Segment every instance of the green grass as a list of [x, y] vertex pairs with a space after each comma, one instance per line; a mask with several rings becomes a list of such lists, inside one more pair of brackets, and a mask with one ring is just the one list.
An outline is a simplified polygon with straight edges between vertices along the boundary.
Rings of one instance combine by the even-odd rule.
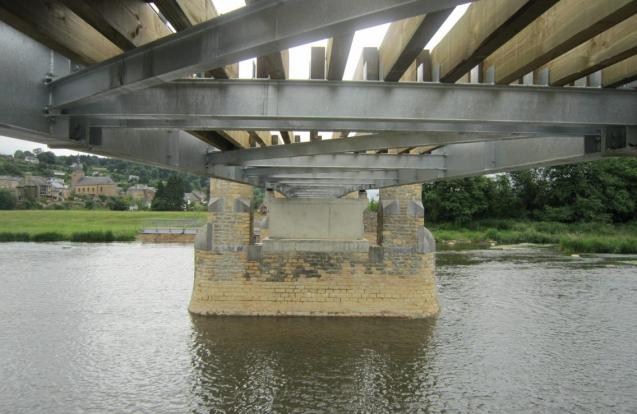
[[97, 210], [14, 210], [12, 211], [0, 211], [0, 242], [17, 241], [71, 241], [92, 242], [133, 241], [146, 220], [199, 219], [205, 220], [206, 212], [125, 212]]
[[637, 222], [618, 225], [614, 225], [603, 223], [581, 223], [569, 224], [550, 222], [538, 222], [507, 220], [481, 220], [464, 225], [453, 223], [428, 223], [427, 227], [432, 231], [437, 241], [443, 243], [453, 241], [462, 244], [477, 244], [494, 242], [500, 244], [517, 244], [521, 243], [550, 244], [557, 245], [562, 252], [569, 253], [602, 253], [637, 254]]

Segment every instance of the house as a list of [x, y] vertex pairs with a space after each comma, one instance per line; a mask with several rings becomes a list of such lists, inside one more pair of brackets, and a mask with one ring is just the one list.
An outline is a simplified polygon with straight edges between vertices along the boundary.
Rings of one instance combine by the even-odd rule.
[[27, 175], [21, 179], [17, 187], [18, 200], [28, 200], [45, 199], [51, 197], [51, 187], [48, 180], [44, 177]]
[[9, 190], [12, 194], [17, 194], [17, 188], [21, 179], [21, 177], [15, 176], [11, 176], [3, 175], [5, 176], [0, 176], [0, 189], [5, 189]]
[[184, 194], [184, 200], [187, 206], [188, 205], [201, 204], [205, 204], [206, 202], [206, 197], [204, 193], [200, 191], [192, 191], [194, 192]]
[[68, 187], [63, 180], [56, 178], [51, 178], [48, 180], [50, 187], [51, 199], [55, 201], [62, 201], [69, 197], [70, 192]]
[[150, 206], [154, 198], [156, 193], [156, 189], [143, 184], [139, 184], [129, 187], [126, 193], [135, 201], [137, 201], [148, 207]]
[[109, 177], [86, 177], [80, 164], [74, 164], [74, 169], [71, 175], [71, 192], [80, 195], [99, 196], [97, 195], [111, 196], [115, 196], [119, 195], [119, 189], [113, 180]]
[[26, 155], [24, 159], [27, 162], [34, 164], [39, 164], [39, 160], [36, 156], [32, 155]]

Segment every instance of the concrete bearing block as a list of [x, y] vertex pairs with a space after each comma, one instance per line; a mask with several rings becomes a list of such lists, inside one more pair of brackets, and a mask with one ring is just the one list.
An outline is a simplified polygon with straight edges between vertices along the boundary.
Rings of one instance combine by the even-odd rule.
[[248, 248], [247, 252], [247, 256], [249, 261], [257, 261], [261, 259], [262, 257], [262, 246], [258, 245], [249, 245]]
[[234, 211], [238, 213], [249, 213], [251, 208], [251, 200], [246, 198], [238, 198], [236, 199], [235, 200], [234, 207]]
[[436, 244], [435, 239], [432, 233], [425, 227], [420, 227], [418, 230], [418, 234], [417, 238], [418, 242], [417, 249], [418, 253], [434, 253], [436, 250]]
[[409, 216], [413, 217], [422, 218], [424, 217], [424, 207], [421, 201], [415, 200], [411, 200], [409, 203], [407, 210]]
[[212, 224], [208, 223], [199, 229], [195, 239], [195, 249], [205, 251], [212, 251]]

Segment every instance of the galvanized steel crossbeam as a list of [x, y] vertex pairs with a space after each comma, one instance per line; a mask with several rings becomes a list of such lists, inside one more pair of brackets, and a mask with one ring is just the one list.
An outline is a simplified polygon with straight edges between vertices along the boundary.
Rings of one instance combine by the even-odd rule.
[[467, 0], [376, 0], [354, 1], [332, 0], [264, 0], [133, 50], [56, 81], [52, 86], [53, 105], [63, 107], [76, 102], [90, 100], [114, 94], [119, 94], [141, 89], [210, 69], [224, 66], [257, 56], [261, 56], [322, 39], [376, 25], [449, 8], [467, 2]]
[[126, 95], [109, 98], [100, 102], [69, 108], [63, 115], [90, 119], [90, 124], [110, 126], [130, 126], [129, 121], [141, 128], [225, 129], [352, 130], [375, 132], [390, 131], [427, 131], [432, 129], [432, 124], [456, 128], [480, 126], [485, 133], [488, 129], [537, 132], [537, 128], [562, 128], [564, 134], [570, 128], [600, 128], [606, 125], [637, 125], [637, 92], [621, 90], [511, 86], [455, 85], [428, 83], [343, 82], [309, 81], [235, 80], [181, 80]]

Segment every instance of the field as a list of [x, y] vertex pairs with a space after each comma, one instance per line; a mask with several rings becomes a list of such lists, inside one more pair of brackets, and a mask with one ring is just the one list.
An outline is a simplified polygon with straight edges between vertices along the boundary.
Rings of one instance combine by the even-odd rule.
[[14, 210], [12, 211], [0, 211], [0, 241], [91, 241], [95, 242], [108, 241], [132, 241], [141, 228], [157, 220], [188, 220], [199, 219], [205, 222], [206, 212], [126, 212], [99, 210], [57, 210], [53, 211], [37, 210]]

